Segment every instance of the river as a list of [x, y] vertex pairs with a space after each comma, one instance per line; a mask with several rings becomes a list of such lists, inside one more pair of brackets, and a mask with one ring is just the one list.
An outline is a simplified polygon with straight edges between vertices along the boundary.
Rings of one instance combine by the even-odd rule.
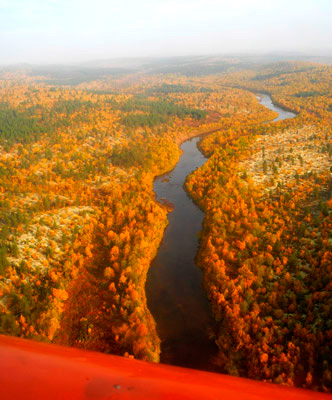
[[[192, 172], [204, 164], [206, 159], [198, 149], [197, 144], [202, 137], [195, 137], [181, 144], [182, 155], [175, 168], [170, 172], [155, 179], [154, 190], [159, 201], [165, 199], [173, 204], [174, 209], [168, 216], [169, 223], [165, 231], [164, 236], [156, 257], [153, 261], [147, 277], [146, 290], [148, 307], [156, 322], [158, 334], [162, 341], [160, 362], [170, 364], [212, 371], [217, 371], [218, 367], [214, 365], [213, 360], [218, 350], [210, 334], [214, 329], [214, 322], [207, 297], [202, 285], [202, 271], [196, 266], [195, 259], [198, 249], [199, 242], [198, 235], [202, 228], [204, 214], [194, 203], [184, 190], [185, 179]], [[265, 106], [279, 113], [275, 121], [294, 117], [296, 115], [274, 105], [270, 96], [265, 94], [258, 97], [259, 102]]]
[[274, 104], [273, 104], [272, 100], [270, 96], [266, 94], [261, 94], [263, 95], [258, 95], [256, 96], [259, 101], [259, 103], [272, 110], [278, 113], [278, 117], [273, 120], [273, 122], [278, 122], [276, 121], [294, 118], [296, 114], [290, 111], [285, 110]]

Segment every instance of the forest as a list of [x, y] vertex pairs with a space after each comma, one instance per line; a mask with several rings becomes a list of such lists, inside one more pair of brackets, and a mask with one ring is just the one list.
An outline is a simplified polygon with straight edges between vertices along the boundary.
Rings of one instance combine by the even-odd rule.
[[[0, 79], [0, 333], [158, 362], [160, 357], [160, 339], [157, 326], [147, 306], [145, 287], [148, 271], [161, 243], [172, 207], [156, 201], [152, 186], [155, 178], [174, 168], [181, 154], [179, 145], [191, 137], [202, 136], [198, 147], [209, 160], [186, 178], [186, 191], [205, 214], [197, 257], [198, 267], [202, 270], [204, 287], [216, 326], [211, 336], [217, 347], [214, 362], [218, 372], [270, 382], [328, 392], [332, 391], [332, 95], [331, 87], [332, 67], [312, 62], [292, 61], [252, 66], [235, 64], [203, 69], [194, 75], [187, 71], [157, 69], [150, 73], [125, 74], [106, 71], [64, 83], [54, 81], [42, 73], [8, 73]], [[274, 122], [276, 113], [259, 104], [256, 94], [268, 93], [275, 104], [296, 114], [295, 118]]]

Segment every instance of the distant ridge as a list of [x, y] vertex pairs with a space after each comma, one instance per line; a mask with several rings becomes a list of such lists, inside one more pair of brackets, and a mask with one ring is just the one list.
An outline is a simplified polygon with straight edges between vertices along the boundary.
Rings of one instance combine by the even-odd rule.
[[71, 85], [76, 85], [82, 83], [104, 78], [108, 76], [113, 77], [120, 77], [125, 75], [137, 73], [146, 74], [166, 74], [168, 73], [189, 76], [197, 76], [229, 72], [244, 69], [252, 69], [264, 65], [283, 62], [302, 61], [326, 64], [332, 64], [332, 55], [321, 55], [317, 54], [309, 55], [301, 53], [287, 52], [272, 52], [267, 54], [251, 53], [216, 54], [208, 55], [176, 56], [172, 57], [132, 57], [110, 58], [100, 59], [77, 63], [63, 64], [41, 64], [37, 65], [26, 63], [0, 66], [0, 78], [5, 76], [5, 74], [18, 72], [33, 77], [43, 77], [43, 82], [48, 84]]

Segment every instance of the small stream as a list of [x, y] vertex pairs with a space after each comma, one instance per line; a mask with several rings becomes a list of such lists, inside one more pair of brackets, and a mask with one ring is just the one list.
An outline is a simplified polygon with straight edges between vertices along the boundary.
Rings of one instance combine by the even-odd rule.
[[[202, 286], [202, 271], [196, 266], [195, 259], [199, 244], [198, 235], [202, 228], [204, 214], [194, 203], [183, 188], [187, 176], [205, 163], [206, 159], [198, 149], [197, 144], [201, 138], [195, 137], [183, 143], [181, 147], [183, 153], [175, 168], [170, 172], [155, 179], [154, 190], [159, 201], [164, 199], [173, 204], [174, 210], [168, 215], [169, 223], [167, 227], [156, 257], [153, 261], [147, 277], [146, 290], [148, 307], [156, 322], [158, 334], [162, 341], [161, 350], [161, 363], [176, 365], [205, 370], [214, 371], [218, 369], [213, 363], [213, 358], [219, 350], [208, 333], [214, 330], [214, 322], [210, 310], [210, 306], [205, 292]], [[295, 117], [293, 113], [283, 110], [273, 104], [270, 96], [264, 94], [258, 98], [261, 104], [279, 113], [275, 121]]]

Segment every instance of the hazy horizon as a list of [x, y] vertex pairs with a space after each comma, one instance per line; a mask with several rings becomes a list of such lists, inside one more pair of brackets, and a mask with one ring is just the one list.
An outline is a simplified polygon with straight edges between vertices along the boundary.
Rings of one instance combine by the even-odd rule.
[[330, 22], [332, 15], [332, 2], [325, 0], [295, 0], [291, 2], [284, 0], [269, 2], [261, 0], [234, 0], [230, 3], [222, 0], [145, 0], [138, 3], [132, 0], [125, 0], [121, 2], [97, 0], [93, 3], [87, 1], [69, 0], [0, 0], [0, 30], [1, 50], [0, 65], [7, 65], [19, 63], [44, 64], [71, 64], [97, 60], [122, 58], [221, 55], [230, 55], [238, 53], [252, 53], [259, 54], [281, 52], [292, 52], [306, 54], [332, 55], [332, 26]]

